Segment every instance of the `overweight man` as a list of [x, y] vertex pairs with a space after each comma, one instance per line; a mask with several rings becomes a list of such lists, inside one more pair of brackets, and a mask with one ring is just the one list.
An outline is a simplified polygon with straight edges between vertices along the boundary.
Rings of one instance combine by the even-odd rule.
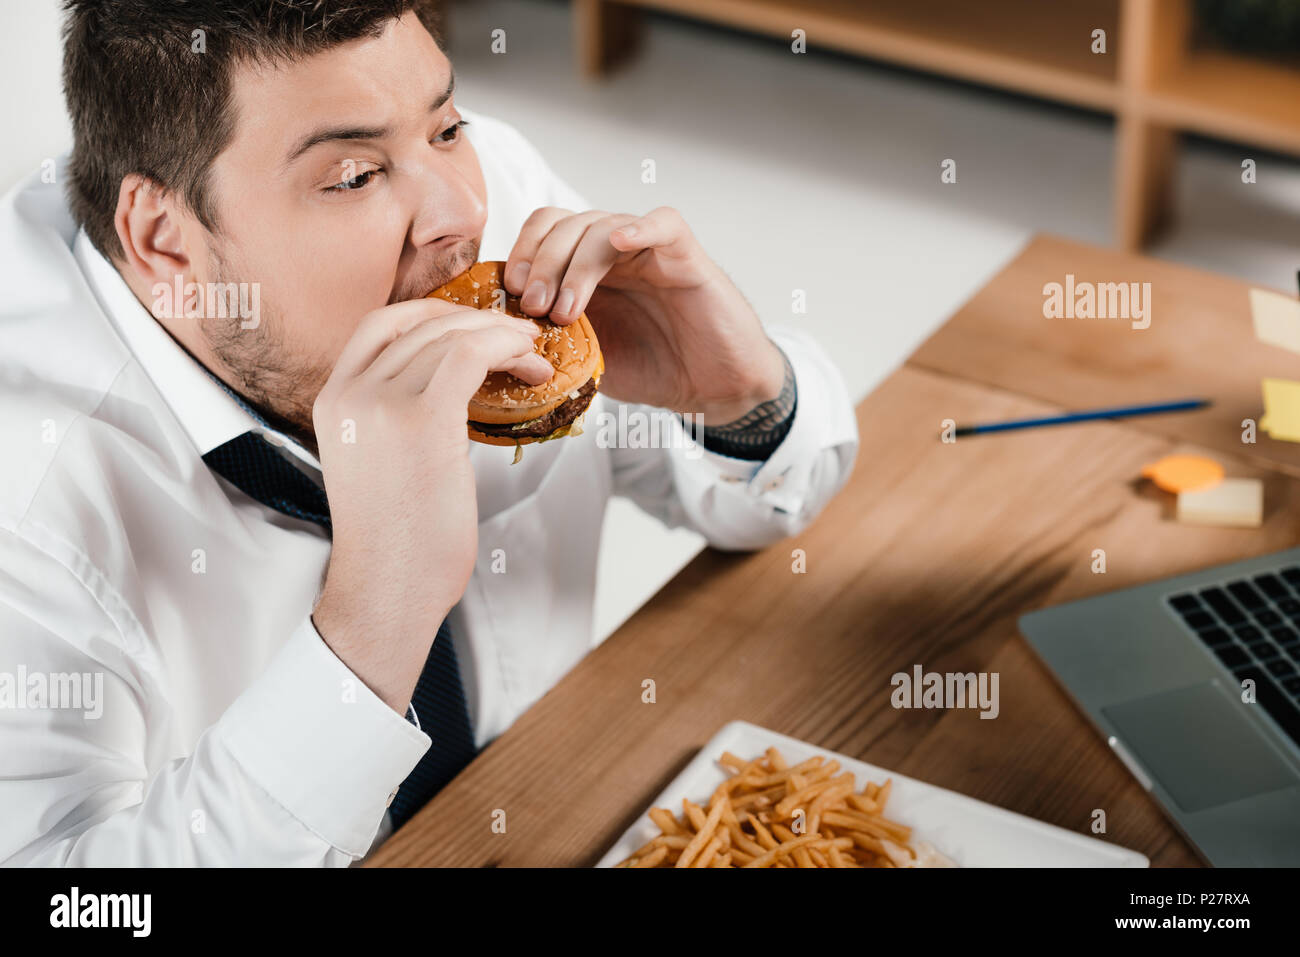
[[[46, 164], [0, 201], [0, 639], [0, 862], [13, 865], [347, 865], [366, 856], [571, 668], [591, 646], [596, 561], [605, 502], [624, 495], [668, 526], [693, 528], [719, 549], [755, 549], [802, 531], [846, 481], [858, 449], [853, 411], [836, 368], [802, 331], [765, 327], [676, 211], [663, 206], [641, 216], [590, 209], [511, 125], [457, 106], [455, 76], [419, 0], [67, 0], [63, 82], [75, 138], [69, 155]], [[587, 313], [607, 365], [584, 433], [515, 450], [467, 440], [468, 401], [492, 370], [538, 386], [552, 375], [529, 321], [422, 297], [479, 260], [506, 260], [506, 285], [528, 314], [566, 324]], [[600, 415], [657, 416], [671, 442], [598, 441]]]

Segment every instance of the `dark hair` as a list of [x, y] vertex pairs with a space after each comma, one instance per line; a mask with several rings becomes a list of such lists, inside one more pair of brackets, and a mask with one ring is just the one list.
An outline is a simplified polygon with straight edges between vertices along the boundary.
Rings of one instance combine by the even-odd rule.
[[[293, 62], [349, 41], [380, 35], [391, 20], [413, 10], [436, 40], [440, 37], [431, 0], [65, 0], [63, 83], [74, 139], [67, 176], [70, 208], [97, 249], [109, 259], [121, 259], [122, 249], [113, 224], [121, 180], [131, 172], [143, 175], [164, 190], [174, 193], [207, 229], [217, 231], [215, 208], [208, 186], [209, 167], [234, 135], [230, 95], [232, 70], [243, 62]], [[201, 39], [205, 52], [194, 52]]]

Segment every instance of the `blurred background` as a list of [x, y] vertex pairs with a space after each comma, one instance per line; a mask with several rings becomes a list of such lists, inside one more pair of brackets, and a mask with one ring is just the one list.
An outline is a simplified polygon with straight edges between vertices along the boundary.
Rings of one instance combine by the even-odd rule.
[[[856, 403], [1038, 232], [1045, 231], [1189, 264], [1295, 294], [1300, 256], [1300, 0], [630, 0], [447, 0], [443, 16], [447, 51], [457, 66], [459, 103], [515, 124], [594, 207], [631, 213], [675, 205], [767, 323], [792, 322], [810, 331], [837, 362]], [[60, 10], [56, 0], [6, 4], [0, 42], [1, 120], [0, 187], [5, 190], [71, 145], [60, 85]], [[615, 501], [606, 521], [594, 642], [601, 641], [703, 547], [698, 535], [664, 529], [626, 502]], [[807, 313], [792, 315], [792, 291], [806, 290]], [[655, 160], [655, 183], [642, 182], [644, 160]], [[947, 160], [956, 182], [940, 179]]]

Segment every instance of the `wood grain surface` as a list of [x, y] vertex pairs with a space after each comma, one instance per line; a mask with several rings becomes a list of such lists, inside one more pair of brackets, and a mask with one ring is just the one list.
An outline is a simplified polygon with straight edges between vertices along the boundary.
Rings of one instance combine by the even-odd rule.
[[[940, 442], [941, 420], [987, 421], [1200, 392], [1246, 402], [1245, 372], [1220, 351], [1233, 341], [1250, 363], [1262, 363], [1238, 314], [1216, 317], [1241, 332], [1235, 340], [1214, 326], [1211, 304], [1245, 304], [1245, 285], [1055, 240], [1035, 241], [857, 410], [862, 444], [849, 483], [805, 533], [754, 553], [703, 552], [643, 608], [587, 657], [366, 862], [368, 866], [586, 866], [597, 861], [724, 723], [739, 718], [1075, 831], [1087, 834], [1094, 808], [1106, 810], [1109, 841], [1138, 850], [1158, 865], [1197, 865], [1195, 853], [1067, 699], [1016, 631], [1017, 618], [1031, 609], [1295, 545], [1300, 481], [1269, 464], [1300, 465], [1292, 451], [1230, 444], [1209, 412], [1197, 424], [1174, 417], [1072, 426]], [[1232, 475], [1266, 479], [1266, 522], [1260, 530], [1193, 528], [1174, 522], [1171, 501], [1136, 478], [1143, 463], [1173, 451], [1213, 452]], [[1033, 315], [1031, 285], [1066, 269], [1098, 280], [1119, 267], [1162, 284], [1152, 329], [1122, 337], [1094, 323], [1086, 335]], [[890, 676], [919, 664], [927, 671], [996, 671], [1000, 677], [1000, 716], [981, 721], [976, 710], [897, 710], [890, 704]], [[1180, 324], [1221, 352], [1217, 363], [1165, 327]], [[1107, 573], [1092, 573], [1092, 552], [1106, 549]], [[657, 682], [657, 702], [641, 702], [645, 678]], [[806, 573], [791, 571], [795, 548], [806, 552]], [[491, 829], [495, 810], [506, 811], [505, 834]]]
[[[1072, 409], [1155, 402], [1186, 397], [1209, 397], [1215, 405], [1201, 412], [1129, 419], [1130, 427], [1248, 457], [1300, 476], [1300, 444], [1273, 441], [1262, 435], [1254, 445], [1242, 444], [1243, 419], [1258, 420], [1263, 411], [1260, 379], [1267, 377], [1300, 379], [1300, 355], [1256, 341], [1249, 309], [1249, 284], [1143, 256], [1129, 255], [1052, 237], [1039, 237], [910, 357], [907, 364], [973, 380]], [[1064, 281], [1067, 274], [1091, 283], [1149, 282], [1152, 307], [1150, 328], [1136, 329], [1123, 319], [1044, 318], [1044, 284]], [[957, 409], [954, 416], [960, 422], [974, 418]]]

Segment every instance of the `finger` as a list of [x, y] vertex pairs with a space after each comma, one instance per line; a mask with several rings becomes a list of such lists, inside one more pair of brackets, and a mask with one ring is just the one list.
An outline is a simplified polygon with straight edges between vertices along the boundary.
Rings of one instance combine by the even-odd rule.
[[555, 367], [544, 357], [534, 352], [510, 361], [498, 367], [488, 371], [503, 371], [512, 375], [531, 386], [539, 386], [550, 380], [555, 374]]
[[614, 264], [625, 255], [612, 245], [609, 238], [612, 231], [638, 218], [629, 214], [610, 214], [589, 225], [573, 253], [559, 286], [554, 305], [550, 313], [551, 320], [560, 325], [566, 325], [574, 321], [584, 312], [592, 294]]
[[400, 335], [385, 347], [361, 375], [379, 380], [393, 378], [405, 368], [416, 354], [430, 342], [455, 329], [479, 329], [494, 325], [501, 325], [521, 331], [535, 339], [542, 331], [533, 320], [508, 316], [492, 310], [462, 309], [447, 315], [434, 317], [419, 323]]
[[466, 404], [483, 383], [489, 372], [519, 370], [530, 376], [529, 385], [541, 384], [555, 372], [546, 358], [534, 353], [532, 336], [501, 325], [477, 329], [454, 330], [426, 345], [393, 381], [417, 393], [423, 393], [432, 400]]
[[614, 230], [610, 236], [611, 243], [619, 250], [624, 252], [654, 248], [668, 255], [688, 255], [695, 241], [693, 234], [680, 213], [673, 207], [662, 206], [641, 217]]
[[366, 315], [348, 340], [335, 363], [332, 377], [352, 378], [363, 372], [387, 345], [415, 325], [428, 319], [461, 311], [471, 313], [476, 311], [444, 300], [424, 298], [388, 305]]
[[556, 207], [542, 207], [537, 209], [526, 219], [506, 261], [503, 277], [503, 284], [510, 293], [517, 296], [524, 291], [532, 261], [542, 241], [556, 223], [565, 218], [574, 215], [572, 210]]
[[571, 216], [557, 222], [542, 240], [533, 257], [524, 292], [520, 299], [520, 309], [527, 314], [539, 317], [547, 315], [552, 308], [562, 280], [578, 244], [590, 226], [608, 215], [600, 210]]

